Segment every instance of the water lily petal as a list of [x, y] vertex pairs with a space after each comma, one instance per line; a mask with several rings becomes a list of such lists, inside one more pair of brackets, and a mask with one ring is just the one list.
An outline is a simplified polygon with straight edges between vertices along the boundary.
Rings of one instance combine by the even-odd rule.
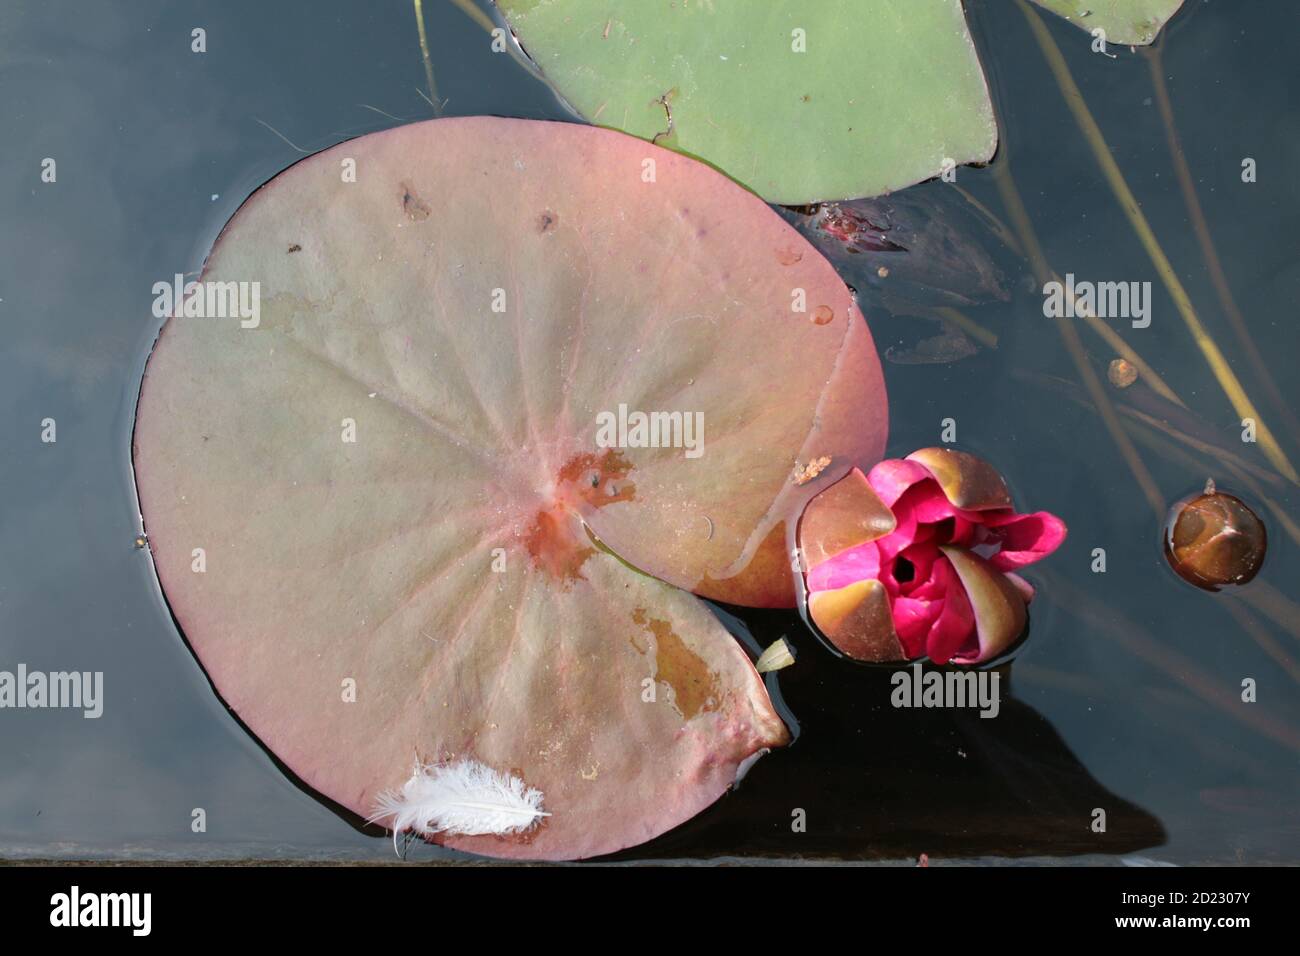
[[1068, 530], [1062, 520], [1046, 511], [1022, 515], [1014, 513], [990, 517], [986, 522], [988, 527], [997, 529], [996, 534], [1001, 544], [1000, 550], [988, 558], [993, 567], [1001, 571], [1008, 571], [1023, 567], [1045, 558], [1057, 549], [1065, 539]]
[[941, 558], [934, 562], [933, 578], [935, 585], [942, 590], [943, 598], [938, 603], [941, 609], [930, 628], [926, 638], [926, 653], [934, 663], [947, 663], [960, 651], [975, 648], [976, 642], [972, 639], [975, 634], [976, 626], [974, 611], [961, 580], [948, 560]]
[[894, 628], [888, 596], [879, 581], [863, 580], [839, 589], [815, 592], [809, 597], [809, 611], [815, 623], [832, 643], [848, 656], [864, 661], [887, 661], [904, 659], [904, 652]]
[[965, 649], [953, 655], [952, 661], [962, 664], [978, 663], [996, 657], [1013, 644], [1023, 633], [1027, 620], [1025, 602], [1016, 586], [985, 559], [961, 548], [943, 547], [943, 551], [964, 587], [974, 613], [978, 648]]
[[879, 553], [882, 565], [893, 559], [899, 553], [916, 542], [919, 535], [927, 539], [931, 536], [931, 530], [918, 527], [914, 514], [910, 511], [905, 511], [899, 516], [898, 525], [895, 531], [874, 543]]
[[916, 483], [933, 477], [931, 473], [920, 463], [899, 459], [887, 459], [876, 464], [867, 475], [868, 481], [884, 504], [892, 509], [901, 496]]
[[932, 625], [942, 611], [942, 601], [901, 596], [892, 598], [891, 606], [894, 625], [908, 660], [926, 655], [926, 642]]
[[958, 546], [969, 547], [974, 543], [977, 535], [982, 527], [978, 520], [974, 520], [962, 514], [957, 514], [951, 519], [952, 524], [947, 536], [947, 542]]
[[996, 469], [982, 459], [968, 453], [942, 447], [932, 447], [918, 450], [907, 456], [907, 461], [924, 466], [938, 482], [949, 501], [958, 508], [974, 511], [1011, 507], [1012, 502], [1004, 481]]
[[1026, 604], [1031, 603], [1035, 595], [1035, 589], [1033, 585], [1021, 576], [1013, 572], [1005, 572], [1004, 576], [1013, 584], [1024, 600]]
[[858, 581], [878, 579], [881, 567], [877, 546], [871, 541], [839, 554], [834, 558], [813, 567], [808, 573], [807, 584], [810, 591], [817, 591], [838, 589]]
[[[904, 550], [886, 569], [885, 581], [898, 581], [897, 592], [916, 598], [936, 599], [943, 597], [943, 584], [934, 578], [934, 564], [941, 556], [937, 546], [931, 542], [927, 541], [913, 544]], [[910, 577], [903, 575], [903, 561], [906, 561]]]
[[938, 482], [931, 478], [914, 485], [899, 501], [900, 507], [906, 501], [913, 509], [913, 513], [919, 523], [933, 524], [953, 517], [959, 512], [948, 499]]
[[[953, 575], [944, 573], [945, 560], [937, 547], [930, 543], [920, 543], [905, 550], [881, 577], [891, 598], [895, 624], [901, 640], [910, 657], [924, 656], [931, 629], [942, 614], [950, 586], [960, 591], [960, 583]], [[903, 559], [911, 564], [911, 580], [898, 582]]]
[[[948, 520], [951, 509], [937, 484], [926, 476], [919, 481], [907, 487], [890, 504], [897, 525], [893, 532], [877, 541], [882, 563], [886, 563], [914, 543], [933, 540], [937, 535], [936, 521]], [[898, 474], [903, 474], [907, 469], [900, 469]]]
[[799, 524], [799, 545], [809, 566], [813, 567], [843, 552], [882, 537], [895, 530], [896, 522], [891, 511], [879, 498], [862, 471], [855, 467], [849, 474], [813, 498], [804, 511]]

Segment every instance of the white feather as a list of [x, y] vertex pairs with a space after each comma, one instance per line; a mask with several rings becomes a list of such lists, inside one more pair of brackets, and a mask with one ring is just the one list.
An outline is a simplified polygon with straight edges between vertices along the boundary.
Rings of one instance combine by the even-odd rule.
[[417, 761], [412, 775], [400, 789], [381, 793], [370, 822], [388, 821], [396, 842], [398, 833], [411, 830], [425, 837], [438, 833], [462, 835], [505, 834], [524, 832], [549, 814], [542, 811], [543, 794], [540, 790], [527, 786], [523, 780], [470, 759], [463, 759], [448, 765], [421, 764]]

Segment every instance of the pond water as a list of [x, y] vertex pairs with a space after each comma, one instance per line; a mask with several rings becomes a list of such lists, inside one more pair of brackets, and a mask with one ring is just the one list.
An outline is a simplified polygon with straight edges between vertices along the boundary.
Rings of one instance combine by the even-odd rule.
[[[1158, 516], [1094, 408], [1025, 261], [1002, 250], [1011, 298], [962, 310], [998, 341], [949, 362], [886, 361], [893, 456], [938, 443], [944, 419], [954, 419], [958, 444], [998, 465], [1020, 504], [1062, 515], [1072, 531], [1062, 550], [1026, 575], [1039, 587], [1028, 640], [1004, 672], [1002, 714], [890, 708], [890, 671], [838, 660], [792, 613], [719, 609], [736, 633], [757, 648], [785, 635], [799, 661], [766, 681], [800, 732], [794, 746], [757, 762], [738, 790], [683, 826], [616, 859], [1041, 859], [1178, 863], [1295, 862], [1300, 858], [1300, 624], [1296, 544], [1259, 494], [1287, 513], [1300, 515], [1300, 496], [1251, 444], [1094, 161], [1022, 16], [1009, 0], [966, 4], [1005, 129], [994, 167], [958, 171], [960, 188], [1005, 220], [994, 169], [1008, 163], [1051, 266], [1088, 280], [1152, 282], [1151, 326], [1112, 323], [1188, 404], [1199, 449], [1148, 426], [1137, 447], [1166, 503], [1215, 480], [1253, 504], [1270, 526], [1270, 552], [1258, 580], [1234, 596], [1189, 588], [1164, 565]], [[79, 711], [0, 710], [0, 857], [392, 859], [385, 834], [315, 796], [281, 768], [220, 702], [168, 613], [140, 533], [128, 448], [140, 375], [157, 330], [150, 288], [159, 278], [198, 270], [216, 234], [251, 191], [305, 154], [362, 134], [433, 115], [410, 3], [139, 2], [113, 5], [11, 3], [0, 17], [0, 329], [0, 491], [0, 669], [103, 671], [103, 716], [85, 720]], [[1300, 16], [1287, 0], [1236, 4], [1189, 1], [1158, 44], [1187, 162], [1233, 293], [1286, 406], [1300, 399], [1292, 305], [1300, 296], [1300, 84], [1292, 48]], [[1103, 58], [1089, 51], [1086, 33], [1045, 18], [1130, 185], [1203, 320], [1295, 461], [1300, 444], [1255, 374], [1215, 295], [1178, 183], [1144, 54]], [[484, 27], [451, 3], [425, 2], [429, 53], [444, 114], [574, 119], [517, 60], [491, 52]], [[940, 326], [874, 300], [862, 277], [844, 276], [859, 289], [881, 354], [908, 355]], [[1102, 375], [1114, 353], [1079, 322], [1090, 362]], [[1215, 446], [1245, 461], [1254, 489], [1232, 476]], [[1111, 398], [1150, 410], [1141, 385]], [[452, 852], [419, 844], [411, 858], [456, 859]], [[57, 158], [57, 184], [40, 182], [42, 158]], [[207, 29], [207, 53], [190, 52], [192, 28]], [[1242, 158], [1258, 161], [1258, 182], [1242, 183]], [[45, 418], [57, 420], [57, 443], [40, 441]], [[206, 832], [192, 832], [193, 808], [206, 811]], [[1106, 832], [1093, 831], [1095, 808], [1106, 810]], [[1241, 700], [1247, 678], [1258, 699]]]

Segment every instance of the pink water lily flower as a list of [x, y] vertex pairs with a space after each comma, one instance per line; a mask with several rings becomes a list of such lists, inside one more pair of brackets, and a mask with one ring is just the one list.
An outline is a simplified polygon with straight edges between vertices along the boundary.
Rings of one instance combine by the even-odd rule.
[[865, 476], [858, 468], [811, 500], [799, 525], [799, 542], [808, 566], [806, 577], [810, 615], [825, 635], [848, 656], [869, 661], [910, 660], [926, 656], [938, 663], [976, 664], [999, 656], [1023, 633], [1033, 588], [1014, 571], [1050, 555], [1065, 540], [1066, 526], [1058, 517], [1046, 512], [1022, 514], [1015, 511], [1003, 479], [993, 467], [973, 455], [944, 448], [926, 448], [901, 459], [883, 460]]

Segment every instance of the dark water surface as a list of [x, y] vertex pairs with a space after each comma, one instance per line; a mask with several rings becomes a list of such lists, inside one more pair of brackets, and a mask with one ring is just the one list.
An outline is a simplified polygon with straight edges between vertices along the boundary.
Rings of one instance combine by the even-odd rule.
[[[173, 624], [138, 533], [128, 445], [140, 375], [159, 322], [150, 313], [152, 282], [198, 269], [217, 232], [252, 190], [303, 155], [355, 136], [433, 115], [409, 2], [210, 3], [143, 1], [128, 4], [6, 3], [0, 24], [0, 669], [104, 671], [104, 716], [90, 721], [74, 710], [0, 710], [0, 856], [392, 858], [391, 843], [298, 786], [223, 707]], [[1026, 575], [1039, 586], [1029, 639], [1011, 665], [1000, 717], [889, 707], [889, 671], [840, 662], [790, 613], [735, 611], [759, 646], [786, 635], [800, 660], [768, 683], [800, 726], [795, 746], [759, 761], [738, 791], [682, 827], [618, 858], [794, 857], [868, 859], [1003, 857], [1293, 863], [1300, 859], [1300, 625], [1296, 544], [1257, 498], [1195, 450], [1190, 459], [1138, 445], [1162, 493], [1170, 503], [1213, 476], [1256, 506], [1270, 526], [1270, 554], [1258, 582], [1238, 597], [1198, 592], [1171, 575], [1160, 553], [1160, 523], [1079, 385], [1077, 372], [1021, 261], [1011, 260], [1012, 300], [965, 310], [998, 337], [998, 346], [951, 364], [885, 364], [891, 407], [891, 455], [938, 443], [941, 420], [956, 419], [958, 444], [996, 463], [1022, 506], [1062, 515], [1072, 532], [1062, 550]], [[1300, 80], [1293, 47], [1300, 17], [1288, 0], [1190, 1], [1159, 44], [1179, 129], [1206, 216], [1237, 300], [1288, 404], [1297, 405], [1295, 304], [1300, 294]], [[967, 3], [1004, 125], [1003, 150], [1053, 267], [1089, 279], [1154, 283], [1151, 328], [1112, 323], [1188, 402], [1205, 442], [1216, 442], [1269, 473], [1258, 446], [1241, 444], [1240, 425], [1095, 164], [1021, 15], [1009, 0]], [[1049, 17], [1048, 23], [1146, 214], [1205, 323], [1295, 461], [1300, 447], [1250, 372], [1207, 276], [1172, 167], [1144, 55], [1092, 55], [1086, 34]], [[573, 118], [515, 59], [491, 53], [485, 30], [450, 3], [425, 0], [430, 53], [446, 114]], [[880, 352], [934, 335], [937, 325], [869, 306]], [[1002, 216], [991, 170], [960, 169], [958, 184]], [[1276, 505], [1300, 516], [1297, 488], [1275, 477], [1258, 479]], [[1081, 326], [1093, 365], [1103, 372], [1113, 354]], [[208, 53], [190, 53], [190, 30], [206, 28]], [[1258, 160], [1259, 182], [1241, 183], [1242, 157]], [[57, 159], [57, 184], [40, 182], [42, 158]], [[44, 418], [57, 420], [57, 443], [40, 442]], [[191, 833], [192, 809], [205, 808], [207, 833]], [[1093, 548], [1106, 549], [1106, 573], [1091, 572]], [[1240, 701], [1244, 678], [1257, 682], [1257, 703]], [[1092, 832], [1093, 808], [1107, 810], [1107, 832]], [[794, 810], [806, 811], [807, 832], [791, 832]], [[415, 858], [455, 856], [421, 845]]]

